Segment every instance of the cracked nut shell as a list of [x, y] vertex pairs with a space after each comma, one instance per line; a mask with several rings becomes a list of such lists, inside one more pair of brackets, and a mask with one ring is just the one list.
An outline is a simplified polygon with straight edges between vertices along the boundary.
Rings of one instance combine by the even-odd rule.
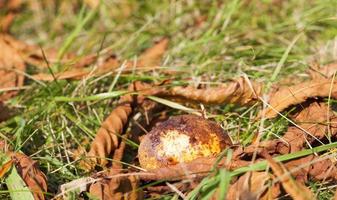
[[229, 137], [217, 123], [194, 115], [179, 115], [171, 118], [161, 123], [148, 133], [142, 140], [139, 147], [138, 154], [140, 165], [143, 168], [149, 170], [185, 162], [191, 161], [197, 158], [203, 157], [214, 156], [218, 154], [227, 146], [231, 145], [231, 141]]

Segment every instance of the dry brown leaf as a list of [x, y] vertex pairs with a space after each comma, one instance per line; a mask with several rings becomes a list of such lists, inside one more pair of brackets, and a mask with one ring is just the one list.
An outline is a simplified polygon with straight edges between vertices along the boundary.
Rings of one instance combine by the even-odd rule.
[[120, 64], [116, 57], [113, 55], [105, 59], [102, 63], [98, 63], [97, 67], [95, 68], [90, 68], [86, 66], [93, 64], [97, 59], [97, 55], [89, 55], [84, 57], [79, 60], [71, 67], [74, 68], [63, 72], [56, 73], [53, 75], [49, 73], [39, 73], [32, 76], [34, 79], [44, 81], [52, 81], [57, 80], [72, 79], [81, 79], [85, 77], [92, 76], [97, 76], [102, 75], [109, 72], [114, 69], [119, 68]]
[[139, 186], [139, 179], [135, 176], [130, 175], [128, 176], [124, 176], [117, 171], [109, 171], [111, 172], [101, 174], [97, 177], [95, 177], [99, 180], [91, 185], [89, 191], [91, 195], [99, 199], [104, 200], [121, 200], [125, 199], [134, 200], [139, 200], [143, 199], [143, 193]]
[[[81, 59], [73, 66], [76, 69], [71, 69], [66, 71], [57, 73], [53, 76], [52, 74], [46, 73], [39, 73], [31, 77], [37, 80], [48, 81], [52, 81], [55, 79], [59, 80], [66, 79], [81, 79], [89, 75], [93, 76], [97, 76], [102, 75], [106, 73], [111, 72], [121, 66], [121, 62], [117, 59], [115, 55], [111, 55], [98, 64], [96, 68], [84, 68], [87, 66], [94, 63], [98, 59], [96, 55], [92, 54], [85, 57]], [[134, 68], [132, 67], [141, 68], [147, 68], [151, 69], [160, 65], [160, 61], [168, 46], [168, 39], [164, 38], [157, 43], [152, 47], [148, 49], [140, 56], [139, 60], [135, 64], [131, 61], [126, 62], [125, 68]], [[128, 69], [124, 71], [129, 71]]]
[[309, 73], [310, 77], [314, 80], [323, 79], [321, 78], [326, 79], [333, 78], [334, 75], [337, 71], [337, 62], [334, 62], [323, 66], [315, 65], [311, 66], [310, 69]]
[[226, 198], [227, 200], [248, 199], [247, 197], [249, 196], [253, 197], [250, 199], [275, 199], [280, 193], [280, 187], [277, 183], [271, 186], [268, 186], [268, 182], [272, 182], [271, 181], [273, 177], [272, 175], [265, 172], [254, 172], [250, 173], [247, 173], [242, 176], [233, 184], [229, 187]]
[[40, 200], [44, 200], [45, 198], [44, 193], [48, 192], [47, 191], [47, 179], [43, 172], [39, 170], [38, 165], [37, 167], [36, 161], [34, 161], [30, 158], [22, 153], [18, 153], [10, 152], [9, 154], [10, 156], [14, 162], [18, 172], [27, 185], [28, 187], [32, 192], [35, 199]]
[[9, 160], [0, 167], [0, 179], [4, 177], [4, 176], [11, 168], [13, 164], [13, 160]]
[[7, 11], [6, 15], [1, 18], [1, 15], [0, 18], [0, 32], [8, 32], [13, 21], [19, 10], [21, 6], [22, 2], [21, 0], [8, 0], [1, 2], [0, 10], [1, 9], [8, 9], [5, 11]]
[[273, 160], [273, 158], [267, 153], [263, 155], [266, 157], [267, 161], [272, 169], [274, 174], [279, 178], [282, 185], [285, 190], [293, 199], [298, 200], [306, 200], [315, 199], [314, 195], [310, 189], [308, 188], [303, 184], [299, 182], [296, 182], [282, 165]]
[[[277, 116], [278, 112], [280, 112], [292, 105], [296, 105], [305, 102], [308, 98], [317, 97], [326, 97], [331, 96], [331, 98], [337, 98], [337, 80], [326, 79], [322, 80], [314, 80], [303, 82], [299, 84], [289, 87], [285, 87], [281, 88], [277, 91], [269, 95], [270, 97], [269, 104], [268, 108], [264, 110], [264, 117], [268, 118], [272, 118]], [[262, 116], [262, 114], [259, 115]]]
[[[164, 38], [159, 41], [153, 46], [148, 49], [143, 53], [141, 55], [136, 65], [138, 66], [136, 67], [154, 67], [159, 66], [162, 58], [167, 49], [169, 41], [168, 38]], [[133, 66], [133, 65], [132, 61], [129, 65]]]
[[[90, 170], [97, 164], [104, 166], [108, 163], [106, 159], [115, 149], [119, 148], [119, 138], [123, 133], [131, 115], [133, 111], [134, 105], [136, 103], [140, 103], [141, 99], [144, 100], [144, 98], [140, 96], [136, 98], [132, 95], [128, 94], [121, 97], [119, 104], [104, 121], [101, 126], [97, 133], [95, 138], [92, 143], [88, 155], [90, 162], [83, 161], [82, 168]], [[157, 93], [155, 89], [153, 90], [150, 85], [144, 84], [140, 82], [136, 82], [131, 84], [128, 91], [138, 91], [144, 94], [152, 94]]]
[[186, 87], [174, 87], [166, 91], [162, 91], [159, 95], [178, 98], [182, 98], [186, 100], [198, 102], [208, 104], [221, 104], [228, 103], [244, 105], [249, 105], [254, 103], [258, 101], [258, 98], [261, 94], [261, 84], [253, 82], [248, 82], [243, 76], [233, 81], [214, 88], [198, 89], [190, 86]]
[[290, 161], [284, 164], [288, 171], [290, 171], [293, 177], [299, 182], [304, 183], [308, 182], [309, 178], [309, 177], [314, 180], [319, 181], [325, 180], [323, 181], [337, 180], [337, 169], [334, 162], [330, 159], [327, 158], [312, 155]]
[[316, 142], [316, 143], [329, 137], [334, 138], [337, 133], [337, 117], [334, 113], [328, 106], [328, 105], [322, 102], [310, 101], [312, 102], [307, 102], [299, 106], [299, 111], [297, 111], [297, 114], [292, 116], [292, 120], [301, 128], [294, 126], [290, 126], [283, 136], [279, 139], [270, 140], [261, 142], [257, 144], [253, 144], [248, 146], [244, 149], [238, 148], [233, 155], [241, 157], [245, 155], [251, 155], [255, 152], [259, 152], [266, 151], [271, 154], [278, 153], [284, 154], [291, 153], [301, 150], [305, 147], [306, 142], [312, 143]]
[[0, 122], [4, 121], [6, 120], [12, 116], [14, 111], [13, 111], [9, 108], [2, 102], [0, 100]]
[[[6, 35], [0, 34], [0, 47], [1, 51], [0, 58], [0, 76], [2, 77], [0, 81], [0, 89], [9, 88], [13, 88], [22, 86], [24, 81], [24, 77], [22, 73], [24, 72], [26, 67], [24, 61], [20, 55], [20, 54], [12, 42], [12, 40], [8, 37]], [[18, 92], [14, 90], [12, 91], [6, 92], [0, 95], [0, 101], [8, 100], [11, 97], [17, 93]]]

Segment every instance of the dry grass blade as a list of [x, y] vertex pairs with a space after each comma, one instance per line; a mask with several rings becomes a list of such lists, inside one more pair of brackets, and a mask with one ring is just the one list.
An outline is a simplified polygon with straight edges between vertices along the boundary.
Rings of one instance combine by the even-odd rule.
[[337, 81], [329, 79], [323, 79], [325, 80], [318, 79], [320, 80], [314, 80], [303, 82], [299, 84], [289, 87], [285, 87], [281, 88], [277, 91], [271, 94], [270, 95], [270, 102], [269, 100], [270, 107], [263, 111], [266, 118], [272, 118], [277, 116], [277, 112], [280, 112], [292, 105], [296, 105], [305, 102], [308, 98], [317, 97], [329, 97], [331, 89], [331, 98], [337, 98]]
[[266, 153], [265, 156], [267, 160], [275, 175], [279, 178], [282, 185], [285, 190], [293, 199], [298, 200], [314, 200], [315, 198], [313, 194], [310, 189], [309, 190], [306, 186], [299, 182], [296, 182], [281, 164], [279, 164], [273, 160], [273, 159], [270, 155]]
[[258, 98], [261, 94], [261, 84], [253, 82], [249, 82], [243, 77], [241, 77], [229, 83], [213, 88], [199, 89], [190, 86], [186, 87], [174, 87], [166, 91], [164, 91], [159, 95], [178, 98], [182, 98], [185, 100], [194, 101], [207, 104], [218, 104], [229, 103], [243, 105], [249, 105], [257, 102]]

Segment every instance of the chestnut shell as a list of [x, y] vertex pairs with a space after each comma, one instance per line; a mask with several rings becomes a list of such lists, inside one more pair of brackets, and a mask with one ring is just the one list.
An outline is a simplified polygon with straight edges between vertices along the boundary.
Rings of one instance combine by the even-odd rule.
[[195, 115], [182, 115], [178, 116], [175, 116], [161, 123], [154, 128], [146, 135], [145, 135], [140, 144], [138, 152], [139, 161], [142, 168], [149, 170], [185, 162], [188, 162], [201, 157], [215, 156], [228, 146], [231, 145], [231, 141], [229, 137], [218, 124], [214, 122]]

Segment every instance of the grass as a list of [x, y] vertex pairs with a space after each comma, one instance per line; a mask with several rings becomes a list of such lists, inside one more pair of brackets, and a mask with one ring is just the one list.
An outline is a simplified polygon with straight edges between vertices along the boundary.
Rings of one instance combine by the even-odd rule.
[[[112, 52], [122, 59], [136, 59], [143, 50], [152, 45], [154, 40], [164, 37], [170, 37], [169, 49], [165, 55], [162, 69], [147, 73], [139, 72], [118, 76], [112, 75], [93, 78], [85, 81], [56, 81], [48, 83], [37, 82], [26, 77], [26, 87], [18, 95], [7, 103], [17, 109], [18, 115], [0, 125], [1, 138], [8, 141], [17, 151], [21, 151], [38, 161], [43, 171], [47, 174], [49, 191], [56, 194], [59, 185], [86, 175], [71, 158], [72, 151], [79, 146], [85, 146], [84, 140], [92, 140], [101, 123], [115, 106], [117, 97], [123, 93], [131, 82], [137, 80], [156, 82], [174, 78], [173, 84], [183, 85], [196, 83], [200, 81], [212, 84], [216, 84], [245, 73], [249, 78], [267, 83], [274, 83], [287, 78], [306, 79], [305, 71], [311, 62], [315, 61], [322, 64], [336, 60], [337, 4], [336, 0], [292, 0], [283, 2], [275, 0], [251, 1], [232, 0], [221, 4], [217, 1], [145, 1], [127, 0], [103, 1], [97, 10], [90, 8], [81, 1], [69, 1], [63, 0], [54, 2], [44, 1], [26, 2], [23, 10], [16, 20], [11, 32], [20, 39], [39, 44], [45, 49], [52, 47], [58, 49], [59, 59], [69, 52], [74, 52], [79, 57], [91, 53], [107, 54]], [[253, 132], [262, 131], [265, 139], [281, 135], [289, 123], [282, 118], [265, 121], [261, 127], [261, 121], [253, 121], [260, 108], [256, 105], [249, 107], [239, 107], [230, 105], [206, 106], [207, 112], [220, 122], [236, 142], [245, 145], [251, 143]], [[168, 104], [175, 108], [173, 114], [182, 113], [191, 109], [157, 98], [159, 102]], [[162, 73], [164, 67], [184, 71], [177, 77], [171, 77]], [[229, 184], [224, 177], [228, 177], [228, 172], [220, 171], [215, 177], [223, 187]], [[319, 199], [327, 199], [332, 196], [334, 189], [327, 188], [317, 193]], [[53, 72], [61, 71], [67, 68], [56, 61], [50, 66]], [[0, 199], [9, 198], [8, 194], [1, 192]], [[209, 191], [203, 191], [200, 195], [206, 198]], [[311, 183], [313, 188], [323, 188], [315, 183]], [[195, 25], [198, 19], [204, 19], [200, 25]], [[31, 65], [27, 73], [35, 70]], [[173, 194], [165, 198], [178, 198]], [[331, 100], [332, 105], [337, 103]]]

